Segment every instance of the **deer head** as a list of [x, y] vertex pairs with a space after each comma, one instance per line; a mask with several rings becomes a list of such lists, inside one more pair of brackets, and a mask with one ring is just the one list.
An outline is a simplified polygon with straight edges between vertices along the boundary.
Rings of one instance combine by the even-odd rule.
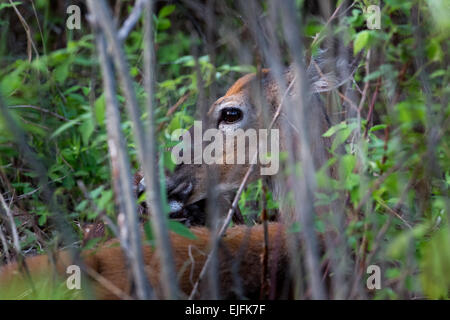
[[[281, 92], [280, 87], [269, 70], [263, 69], [259, 77], [255, 74], [249, 74], [242, 77], [229, 88], [225, 95], [213, 103], [200, 123], [202, 127], [194, 126], [183, 135], [184, 148], [181, 153], [183, 159], [190, 159], [190, 161], [180, 160], [173, 173], [166, 175], [167, 189], [171, 216], [185, 219], [190, 224], [205, 224], [205, 201], [212, 192], [216, 192], [216, 206], [223, 215], [228, 209], [239, 186], [252, 161], [252, 145], [255, 147], [247, 133], [251, 131], [256, 132], [256, 139], [259, 148], [261, 139], [272, 139], [264, 151], [269, 150], [272, 154], [287, 151], [286, 142], [287, 129], [296, 136], [300, 132], [292, 123], [284, 110], [279, 107], [284, 95], [288, 94], [294, 102], [296, 98], [291, 89], [295, 78], [293, 68], [289, 67], [283, 74], [286, 86], [285, 92]], [[311, 91], [307, 98], [307, 129], [310, 140], [310, 147], [316, 170], [327, 160], [329, 143], [322, 135], [331, 126], [327, 114], [318, 96], [320, 92], [329, 91], [338, 85], [336, 79], [329, 73], [324, 74], [320, 69], [324, 64], [315, 59], [306, 71]], [[250, 178], [251, 181], [263, 176], [276, 199], [282, 198], [284, 189], [279, 186], [280, 174], [277, 165], [268, 169], [268, 163], [257, 157], [255, 166]], [[224, 146], [221, 151], [214, 154], [215, 164], [201, 159], [211, 139], [211, 128], [223, 134], [223, 139], [217, 143]], [[269, 132], [263, 136], [261, 129], [267, 129], [277, 110], [282, 110], [273, 125], [274, 132]], [[247, 139], [243, 156], [237, 142], [238, 137]], [[140, 189], [145, 190], [145, 182], [143, 178], [140, 183]], [[236, 163], [239, 156], [246, 161]], [[235, 141], [231, 145], [228, 141]], [[258, 155], [262, 155], [261, 149]]]

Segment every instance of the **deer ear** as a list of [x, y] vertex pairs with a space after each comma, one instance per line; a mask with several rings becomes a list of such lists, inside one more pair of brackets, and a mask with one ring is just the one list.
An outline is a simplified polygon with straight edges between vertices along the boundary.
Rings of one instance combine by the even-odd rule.
[[[350, 62], [343, 58], [327, 57], [326, 51], [322, 50], [317, 57], [311, 59], [307, 70], [307, 74], [312, 91], [317, 93], [333, 91], [348, 82], [351, 81], [361, 58], [360, 54]], [[341, 74], [342, 70], [345, 70], [344, 75]]]
[[323, 74], [318, 76], [318, 78], [313, 81], [311, 85], [311, 89], [315, 92], [319, 93], [324, 92], [328, 92], [340, 86], [338, 82], [336, 77], [331, 73], [326, 73], [328, 74]]
[[321, 56], [317, 59], [311, 59], [311, 61], [307, 71], [308, 77], [310, 80], [310, 85], [313, 92], [319, 93], [324, 92], [328, 92], [341, 86], [344, 82], [340, 83], [339, 79], [335, 74], [334, 70], [330, 71], [330, 62], [332, 63], [335, 61], [326, 61]]

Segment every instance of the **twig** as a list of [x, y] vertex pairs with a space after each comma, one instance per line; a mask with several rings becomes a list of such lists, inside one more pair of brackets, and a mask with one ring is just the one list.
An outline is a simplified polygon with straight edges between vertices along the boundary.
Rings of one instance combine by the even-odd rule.
[[[185, 94], [180, 98], [178, 100], [175, 104], [168, 109], [165, 116], [168, 117], [172, 115], [178, 108], [180, 106], [187, 100], [191, 93], [189, 92]], [[160, 123], [157, 129], [157, 131], [161, 131], [164, 126], [164, 122], [162, 123]]]
[[377, 82], [376, 88], [374, 93], [372, 97], [371, 103], [369, 107], [369, 109], [366, 120], [366, 126], [364, 134], [364, 138], [367, 138], [368, 133], [369, 129], [369, 121], [371, 120], [374, 108], [374, 107], [377, 97], [381, 83], [381, 78], [379, 78]]
[[270, 292], [270, 288], [269, 267], [268, 265], [269, 261], [269, 242], [268, 227], [267, 198], [266, 200], [267, 193], [267, 189], [265, 185], [263, 185], [262, 191], [262, 207], [261, 218], [263, 225], [264, 235], [263, 250], [262, 261], [261, 284], [260, 299], [264, 299], [268, 297]]
[[21, 251], [20, 244], [20, 243], [17, 230], [14, 220], [14, 218], [11, 212], [9, 207], [6, 203], [4, 198], [2, 194], [0, 192], [0, 203], [3, 210], [0, 210], [1, 211], [3, 211], [3, 214], [6, 215], [8, 221], [10, 225], [11, 232], [13, 241], [13, 245], [16, 253], [19, 257]]
[[392, 214], [402, 221], [408, 228], [412, 230], [412, 227], [410, 223], [404, 219], [401, 215], [391, 208], [386, 204], [382, 201], [380, 200], [376, 201], [385, 209], [390, 213]]
[[0, 239], [2, 244], [3, 250], [6, 260], [7, 264], [11, 263], [10, 262], [10, 257], [8, 247], [8, 243], [7, 243], [5, 235], [4, 235], [2, 227], [0, 225]]
[[[31, 195], [32, 195], [38, 191], [42, 189], [42, 187], [39, 187], [31, 191], [16, 197], [17, 200], [23, 199]], [[66, 174], [65, 176], [58, 178], [49, 182], [49, 184], [52, 183], [54, 183], [62, 180], [66, 178], [67, 176]]]
[[[174, 299], [179, 297], [175, 267], [166, 219], [168, 219], [163, 210], [157, 150], [157, 142], [155, 134], [154, 121], [154, 86], [155, 76], [154, 61], [155, 55], [154, 51], [153, 26], [153, 9], [154, 1], [150, 0], [145, 2], [144, 27], [144, 79], [147, 96], [148, 129], [146, 137], [139, 135], [144, 132], [143, 128], [138, 128], [139, 119], [134, 119], [136, 131], [141, 131], [134, 135], [139, 137], [138, 145], [140, 145], [141, 155], [141, 159], [143, 166], [145, 179], [150, 182], [147, 186], [147, 195], [146, 200], [151, 212], [151, 218], [153, 222], [153, 229], [156, 236], [161, 264], [162, 276], [161, 281], [165, 297], [169, 299]], [[130, 105], [133, 109], [139, 110], [135, 99], [135, 106]], [[126, 82], [131, 86], [131, 79], [128, 78]]]
[[12, 0], [8, 0], [12, 6], [25, 30], [27, 37], [27, 42], [28, 46], [27, 50], [28, 56], [28, 60], [31, 62], [32, 59], [31, 46], [35, 52], [37, 58], [39, 58], [39, 54], [35, 45], [33, 41], [30, 28], [22, 15], [15, 4]]
[[[374, 191], [378, 189], [378, 188], [389, 176], [391, 174], [400, 169], [402, 166], [401, 164], [397, 164], [393, 166], [388, 170], [388, 171], [377, 179], [373, 185], [365, 194], [362, 198], [355, 210], [356, 213], [360, 211], [362, 207], [369, 199], [371, 195]], [[404, 162], [399, 162], [402, 163]]]
[[[360, 113], [364, 105], [370, 83], [370, 81], [366, 81], [365, 86], [364, 86], [362, 95], [358, 108], [358, 112]], [[370, 48], [367, 52], [366, 58], [365, 69], [366, 76], [368, 76], [370, 73], [369, 64], [370, 66], [370, 52], [371, 54]]]
[[303, 62], [303, 48], [300, 38], [295, 30], [301, 30], [300, 25], [293, 2], [283, 1], [280, 4], [280, 14], [284, 18], [280, 20], [285, 38], [291, 56], [293, 60], [294, 71], [299, 77], [294, 93], [297, 97], [299, 106], [299, 110], [294, 109], [296, 104], [289, 100], [288, 112], [293, 118], [297, 127], [301, 130], [299, 137], [299, 148], [288, 157], [291, 168], [295, 168], [297, 161], [301, 161], [304, 174], [304, 178], [300, 179], [292, 178], [293, 190], [295, 204], [294, 211], [298, 220], [302, 225], [302, 229], [301, 236], [304, 241], [304, 250], [309, 287], [313, 299], [323, 299], [326, 297], [323, 283], [321, 282], [318, 246], [318, 240], [314, 228], [314, 211], [313, 198], [315, 182], [314, 169], [311, 146], [311, 142], [306, 131], [308, 127], [307, 118], [307, 98], [309, 90]]
[[65, 118], [65, 117], [58, 114], [49, 110], [45, 109], [41, 107], [30, 105], [18, 105], [14, 106], [9, 106], [8, 108], [12, 109], [27, 108], [37, 110], [51, 115], [61, 120], [65, 121], [69, 121], [69, 119]]
[[[142, 252], [141, 238], [138, 225], [137, 210], [131, 183], [131, 171], [124, 140], [121, 129], [119, 107], [116, 95], [116, 85], [112, 62], [112, 58], [107, 52], [107, 42], [102, 32], [108, 33], [114, 32], [112, 46], [116, 51], [120, 51], [120, 45], [113, 25], [110, 9], [104, 1], [92, 0], [87, 1], [92, 18], [92, 24], [96, 32], [97, 46], [99, 51], [101, 67], [103, 72], [103, 81], [106, 98], [106, 107], [108, 142], [116, 198], [121, 211], [118, 217], [121, 243], [124, 250], [124, 254], [127, 258], [133, 278], [133, 282], [136, 290], [136, 296], [140, 299], [148, 299], [152, 297], [153, 293], [147, 278], [144, 267]], [[119, 70], [119, 73], [128, 73], [128, 71]], [[124, 223], [121, 223], [120, 217], [124, 217]], [[130, 90], [130, 88], [125, 86], [124, 91]], [[132, 94], [128, 91], [128, 95]]]
[[142, 14], [143, 9], [148, 0], [135, 0], [135, 4], [129, 17], [127, 18], [118, 32], [118, 37], [119, 41], [123, 42], [128, 36], [131, 31], [139, 20]]
[[46, 40], [43, 33], [39, 19], [35, 5], [34, 0], [31, 0], [33, 10], [36, 20], [41, 37], [42, 45], [43, 52], [45, 56], [47, 55], [45, 43], [45, 39]]
[[36, 126], [46, 131], [49, 131], [49, 128], [43, 125], [38, 124], [34, 122], [34, 123], [25, 119], [24, 117], [20, 116], [19, 117], [25, 125], [26, 124], [33, 126]]
[[[342, 6], [345, 2], [344, 0], [335, 10], [334, 12], [327, 21], [326, 23], [320, 32], [316, 34], [313, 41], [310, 46], [312, 48], [318, 40], [320, 35], [326, 30], [328, 26], [331, 22], [336, 16]], [[354, 3], [349, 7], [350, 9], [354, 4]], [[347, 8], [346, 11], [348, 10]]]
[[116, 286], [109, 280], [101, 275], [93, 269], [87, 266], [82, 267], [85, 272], [102, 286], [109, 291], [119, 298], [123, 300], [133, 300], [133, 298]]

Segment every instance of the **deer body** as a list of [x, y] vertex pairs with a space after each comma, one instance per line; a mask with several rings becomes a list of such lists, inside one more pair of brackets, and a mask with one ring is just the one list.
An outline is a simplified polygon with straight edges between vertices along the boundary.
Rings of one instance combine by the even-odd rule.
[[[219, 257], [220, 261], [219, 276], [221, 286], [220, 290], [222, 298], [251, 298], [256, 299], [260, 297], [263, 246], [264, 240], [262, 225], [251, 227], [238, 226], [230, 228], [222, 241]], [[191, 230], [197, 239], [187, 239], [174, 233], [170, 235], [181, 292], [180, 297], [185, 298], [189, 295], [206, 259], [209, 250], [210, 234], [207, 228], [198, 227]], [[131, 290], [122, 250], [117, 244], [117, 240], [111, 240], [98, 249], [86, 251], [82, 255], [82, 260], [85, 266], [102, 278], [124, 293], [129, 295]], [[272, 275], [271, 282], [281, 293], [286, 279], [285, 269], [288, 263], [285, 236], [282, 224], [268, 224], [270, 249], [277, 253], [271, 255], [269, 262], [270, 269], [268, 274]], [[51, 257], [44, 255], [27, 258], [26, 265], [30, 271], [31, 279], [44, 275], [48, 277], [50, 271], [55, 270], [61, 277], [59, 281], [62, 285], [67, 277], [66, 270], [68, 266], [74, 264], [68, 251], [62, 251]], [[0, 269], [0, 297], [17, 298], [32, 288], [23, 273], [19, 272], [19, 264], [15, 263]], [[144, 261], [148, 278], [157, 296], [161, 297], [161, 286], [159, 282], [160, 267], [156, 251], [149, 245], [144, 245], [143, 250]], [[91, 279], [91, 288], [96, 299], [118, 299], [117, 295], [98, 281]], [[198, 298], [208, 298], [207, 294], [208, 286], [204, 283], [200, 285]], [[15, 292], [15, 296], [9, 296], [7, 291]], [[55, 266], [50, 262], [55, 260]]]

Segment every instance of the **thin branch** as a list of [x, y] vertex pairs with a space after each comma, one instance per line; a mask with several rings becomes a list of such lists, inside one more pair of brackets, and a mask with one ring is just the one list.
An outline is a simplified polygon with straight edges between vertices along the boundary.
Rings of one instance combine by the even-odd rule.
[[[345, 4], [345, 1], [343, 1], [335, 10], [334, 12], [327, 21], [326, 23], [319, 33], [316, 34], [313, 41], [310, 46], [312, 49], [314, 45], [315, 45], [319, 38], [322, 33], [326, 31], [328, 26], [331, 22], [337, 15], [343, 4]], [[353, 2], [345, 11], [345, 12], [355, 4]]]
[[134, 299], [115, 285], [111, 281], [104, 277], [93, 269], [85, 265], [82, 268], [85, 272], [102, 286], [109, 291], [119, 298], [123, 300], [132, 300]]
[[150, 209], [154, 230], [158, 244], [158, 248], [161, 259], [161, 264], [162, 276], [161, 281], [165, 297], [171, 299], [177, 298], [179, 296], [173, 257], [166, 220], [167, 218], [163, 210], [160, 180], [157, 152], [157, 143], [154, 124], [155, 123], [154, 100], [155, 62], [153, 31], [153, 9], [154, 1], [150, 0], [145, 3], [144, 36], [144, 76], [145, 88], [147, 95], [147, 106], [148, 120], [147, 125], [148, 129], [147, 134], [147, 139], [143, 139], [141, 145], [143, 154], [142, 156], [145, 180], [150, 182], [147, 187], [147, 204]]
[[[131, 181], [131, 169], [125, 146], [125, 142], [122, 134], [118, 101], [116, 95], [116, 85], [113, 67], [112, 58], [107, 52], [107, 45], [105, 37], [97, 27], [103, 21], [109, 19], [107, 23], [111, 24], [111, 16], [104, 17], [100, 12], [105, 14], [104, 10], [109, 9], [104, 2], [94, 1], [87, 1], [92, 18], [91, 21], [96, 32], [97, 46], [99, 51], [101, 67], [103, 72], [103, 80], [107, 109], [106, 113], [107, 121], [108, 144], [111, 161], [112, 173], [116, 198], [120, 208], [120, 212], [118, 217], [121, 243], [129, 264], [133, 278], [136, 291], [136, 296], [140, 299], [148, 299], [152, 297], [153, 293], [147, 278], [144, 267], [142, 252], [141, 236], [139, 230], [136, 203], [134, 197]], [[109, 27], [102, 26], [103, 32]], [[122, 216], [125, 222], [120, 224]]]
[[1, 210], [6, 217], [8, 222], [10, 226], [13, 242], [14, 250], [15, 248], [16, 255], [20, 255], [21, 250], [20, 245], [20, 243], [16, 226], [14, 220], [14, 218], [12, 214], [9, 206], [7, 205], [5, 200], [2, 194], [0, 192], [0, 203], [3, 210]]
[[2, 244], [4, 254], [6, 259], [6, 263], [9, 264], [10, 262], [10, 257], [8, 248], [8, 244], [5, 236], [1, 226], [0, 227], [0, 240]]
[[[370, 80], [369, 80], [365, 82], [365, 85], [363, 89], [362, 96], [358, 107], [358, 111], [359, 115], [358, 116], [358, 120], [360, 117], [360, 113], [364, 105], [369, 87], [370, 83]], [[369, 69], [370, 63], [370, 59], [371, 51], [370, 48], [367, 52], [366, 58], [365, 69], [365, 73], [367, 77], [370, 73], [370, 67]]]
[[[138, 156], [146, 179], [151, 179], [153, 170], [152, 161], [153, 154], [148, 153], [148, 145], [143, 125], [141, 121], [141, 114], [134, 88], [133, 82], [129, 73], [129, 68], [124, 51], [118, 38], [116, 28], [112, 22], [112, 14], [110, 9], [104, 0], [89, 0], [88, 3], [92, 9], [91, 14], [96, 17], [95, 21], [97, 22], [104, 33], [113, 57], [126, 102], [126, 106], [133, 125], [133, 132], [136, 143]], [[176, 275], [167, 225], [166, 221], [167, 217], [161, 212], [154, 212], [152, 216], [155, 222], [154, 227], [158, 247], [160, 253], [162, 276], [162, 284], [165, 291], [164, 293], [167, 298], [177, 298], [177, 292]], [[139, 232], [129, 235], [135, 238], [133, 242], [140, 241], [136, 238], [140, 237]], [[150, 209], [153, 205], [148, 196], [147, 199], [147, 204]], [[133, 228], [137, 228], [137, 221], [134, 225]], [[136, 219], [136, 216], [132, 216], [131, 219]]]
[[302, 224], [302, 232], [305, 248], [306, 267], [308, 271], [309, 277], [308, 281], [311, 291], [313, 299], [325, 299], [325, 293], [324, 287], [321, 281], [320, 272], [318, 241], [314, 228], [314, 210], [313, 199], [315, 182], [314, 169], [311, 146], [311, 141], [309, 141], [307, 129], [309, 124], [307, 121], [309, 109], [307, 109], [308, 83], [302, 58], [303, 56], [303, 47], [297, 32], [293, 30], [300, 30], [301, 25], [296, 13], [293, 1], [282, 1], [280, 13], [283, 17], [280, 21], [283, 27], [284, 36], [289, 48], [290, 54], [293, 60], [294, 72], [299, 77], [296, 83], [294, 96], [298, 97], [300, 110], [295, 110], [296, 105], [289, 98], [289, 104], [288, 108], [289, 116], [292, 116], [297, 126], [301, 131], [299, 138], [300, 148], [293, 154], [289, 156], [290, 166], [295, 169], [296, 161], [301, 160], [304, 174], [304, 179], [293, 179], [293, 189], [295, 204], [294, 210], [297, 218]]
[[369, 129], [369, 123], [372, 117], [373, 112], [375, 103], [379, 92], [379, 90], [381, 83], [381, 78], [379, 78], [377, 82], [376, 88], [374, 93], [372, 96], [371, 104], [370, 104], [368, 113], [366, 119], [366, 125], [364, 134], [364, 138], [367, 138], [368, 133]]
[[64, 117], [52, 111], [45, 109], [41, 107], [30, 105], [17, 105], [15, 106], [10, 106], [7, 108], [14, 109], [18, 109], [27, 108], [37, 110], [41, 112], [49, 114], [61, 120], [65, 121], [69, 121], [71, 120]]
[[139, 20], [142, 14], [145, 4], [149, 1], [147, 0], [136, 0], [135, 4], [129, 17], [127, 18], [118, 32], [118, 37], [119, 41], [123, 42], [128, 36], [131, 31]]
[[366, 203], [370, 198], [373, 192], [378, 189], [381, 184], [393, 173], [401, 169], [402, 168], [402, 164], [403, 162], [401, 160], [400, 164], [397, 164], [393, 166], [375, 181], [372, 187], [368, 190], [362, 198], [355, 210], [356, 213], [359, 212]]
[[377, 203], [378, 203], [385, 209], [390, 213], [402, 221], [408, 228], [412, 230], [412, 228], [411, 224], [407, 221], [398, 213], [393, 209], [387, 205], [384, 201], [378, 200], [377, 199]]
[[22, 15], [15, 4], [12, 0], [9, 0], [9, 1], [25, 30], [27, 36], [27, 40], [28, 48], [27, 47], [28, 55], [28, 60], [31, 62], [32, 59], [31, 46], [35, 52], [37, 58], [39, 58], [39, 54], [32, 37], [30, 28]]

